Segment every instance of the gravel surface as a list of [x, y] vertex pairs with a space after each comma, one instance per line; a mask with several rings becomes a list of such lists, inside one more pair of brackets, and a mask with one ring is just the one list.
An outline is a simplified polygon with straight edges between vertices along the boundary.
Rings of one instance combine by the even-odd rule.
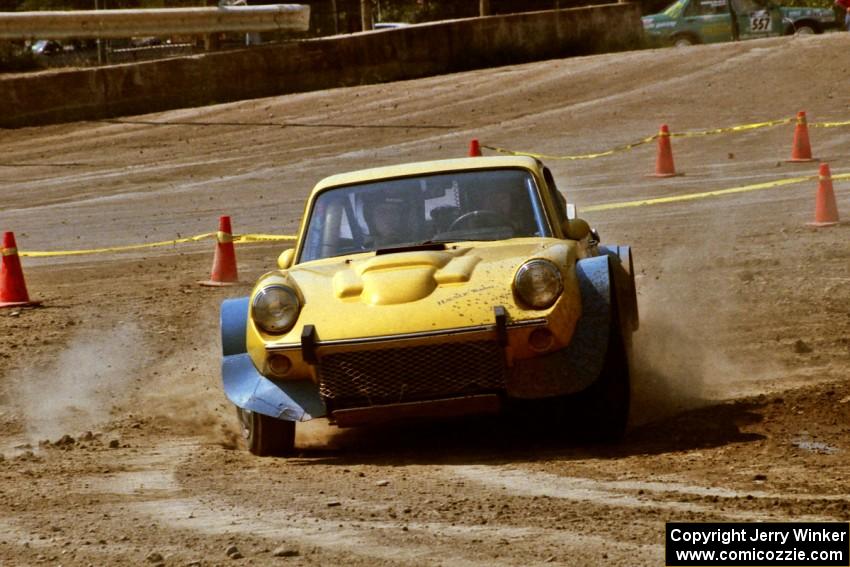
[[[247, 294], [250, 286], [211, 290], [194, 284], [208, 275], [212, 254], [210, 241], [138, 252], [23, 260], [30, 292], [44, 307], [0, 311], [0, 565], [96, 565], [661, 565], [666, 521], [836, 520], [850, 519], [850, 225], [812, 229], [816, 181], [704, 199], [586, 213], [605, 241], [633, 245], [642, 325], [637, 335], [632, 425], [625, 441], [613, 446], [581, 445], [567, 432], [497, 418], [340, 431], [319, 420], [299, 427], [294, 459], [255, 458], [240, 447], [233, 408], [225, 401], [219, 382], [218, 305], [223, 298]], [[62, 250], [131, 244], [215, 231], [219, 214], [230, 214], [237, 233], [295, 233], [310, 186], [327, 174], [369, 166], [464, 155], [468, 141], [545, 154], [570, 155], [604, 150], [654, 134], [663, 122], [675, 133], [784, 118], [806, 109], [810, 122], [850, 120], [846, 83], [850, 34], [834, 34], [573, 58], [403, 82], [286, 96], [134, 117], [124, 124], [89, 122], [6, 131], [0, 139], [0, 230], [15, 230], [20, 250]], [[679, 178], [651, 179], [655, 149], [650, 145], [596, 160], [548, 160], [563, 192], [580, 207], [708, 191], [818, 173], [816, 164], [789, 164], [793, 125], [733, 134], [672, 139]], [[837, 173], [850, 172], [850, 128], [811, 128], [813, 151]], [[240, 277], [249, 283], [274, 265], [279, 245], [239, 246]], [[835, 182], [839, 210], [850, 216], [850, 183]]]

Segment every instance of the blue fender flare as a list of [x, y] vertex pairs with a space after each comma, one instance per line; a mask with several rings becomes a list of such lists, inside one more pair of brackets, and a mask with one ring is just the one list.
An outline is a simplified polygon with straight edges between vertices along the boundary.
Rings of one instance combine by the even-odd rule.
[[268, 379], [257, 370], [248, 354], [245, 340], [248, 315], [249, 297], [224, 300], [221, 307], [221, 331], [223, 359], [221, 369], [224, 392], [229, 400], [240, 408], [272, 417], [289, 421], [305, 421], [326, 415], [327, 411], [318, 391], [318, 385], [308, 380], [286, 381], [276, 381]]
[[612, 259], [605, 254], [581, 259], [576, 264], [576, 275], [578, 282], [582, 311], [569, 344], [562, 349], [549, 354], [520, 361], [513, 367], [508, 384], [508, 397], [523, 399], [542, 398], [574, 394], [584, 390], [592, 385], [602, 373], [608, 349], [611, 330], [612, 305], [611, 296], [612, 284], [611, 269]]
[[583, 259], [577, 262], [576, 267], [582, 306], [582, 314], [577, 323], [575, 331], [569, 345], [564, 350], [565, 369], [571, 386], [571, 391], [579, 391], [589, 386], [601, 373], [607, 352], [611, 328], [612, 306], [612, 270], [611, 261], [607, 255], [602, 255]]
[[623, 333], [629, 335], [639, 329], [639, 314], [636, 289], [633, 257], [630, 246], [616, 245], [599, 246], [600, 253], [610, 256], [613, 260], [612, 265], [617, 296], [617, 305]]
[[572, 339], [565, 351], [567, 375], [574, 391], [590, 386], [602, 373], [611, 340], [611, 331], [617, 329], [627, 344], [631, 342], [631, 333], [638, 329], [638, 313], [632, 257], [630, 246], [599, 246], [600, 255], [578, 261], [576, 267], [582, 303], [582, 313]]

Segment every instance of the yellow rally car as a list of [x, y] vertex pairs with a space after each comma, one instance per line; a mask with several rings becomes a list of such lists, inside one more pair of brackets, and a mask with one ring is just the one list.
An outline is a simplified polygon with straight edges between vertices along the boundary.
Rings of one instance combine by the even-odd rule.
[[577, 424], [596, 439], [619, 438], [626, 426], [630, 394], [628, 355], [631, 335], [639, 324], [631, 254], [627, 246], [603, 246], [584, 220], [567, 217], [568, 208], [547, 167], [528, 157], [477, 157], [384, 167], [333, 176], [320, 181], [309, 197], [297, 244], [279, 255], [279, 269], [261, 276], [249, 297], [227, 300], [222, 304], [223, 383], [226, 396], [235, 404], [250, 452], [260, 455], [283, 454], [293, 451], [296, 422], [322, 417], [341, 427], [403, 419], [494, 413], [537, 399], [573, 400], [557, 407], [580, 414]]

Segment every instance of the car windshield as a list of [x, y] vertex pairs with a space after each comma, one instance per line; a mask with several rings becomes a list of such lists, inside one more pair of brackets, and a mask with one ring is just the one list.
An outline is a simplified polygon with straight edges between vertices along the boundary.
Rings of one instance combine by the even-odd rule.
[[316, 198], [311, 213], [300, 262], [354, 253], [415, 246], [422, 244], [471, 240], [486, 241], [519, 237], [550, 236], [551, 232], [545, 217], [534, 178], [528, 171], [520, 169], [494, 169], [446, 173], [386, 180], [342, 187], [325, 191]]
[[674, 19], [678, 18], [682, 13], [687, 3], [687, 0], [678, 0], [668, 6], [662, 13], [671, 18]]

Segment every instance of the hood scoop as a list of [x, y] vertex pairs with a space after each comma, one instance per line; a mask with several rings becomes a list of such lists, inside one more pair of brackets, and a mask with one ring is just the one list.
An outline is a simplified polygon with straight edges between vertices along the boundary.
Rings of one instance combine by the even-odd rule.
[[379, 254], [369, 259], [353, 265], [336, 273], [333, 279], [334, 295], [341, 300], [359, 298], [361, 302], [374, 305], [387, 305], [407, 303], [427, 297], [440, 285], [465, 283], [469, 281], [476, 266], [481, 259], [476, 256], [464, 256], [468, 249], [451, 251], [453, 252], [424, 250], [418, 248], [414, 251]]
[[415, 245], [392, 248], [384, 248], [376, 250], [375, 254], [376, 256], [394, 253], [398, 253], [416, 251], [439, 251], [446, 250], [446, 246], [445, 243], [439, 242], [434, 242], [430, 243], [424, 243]]

